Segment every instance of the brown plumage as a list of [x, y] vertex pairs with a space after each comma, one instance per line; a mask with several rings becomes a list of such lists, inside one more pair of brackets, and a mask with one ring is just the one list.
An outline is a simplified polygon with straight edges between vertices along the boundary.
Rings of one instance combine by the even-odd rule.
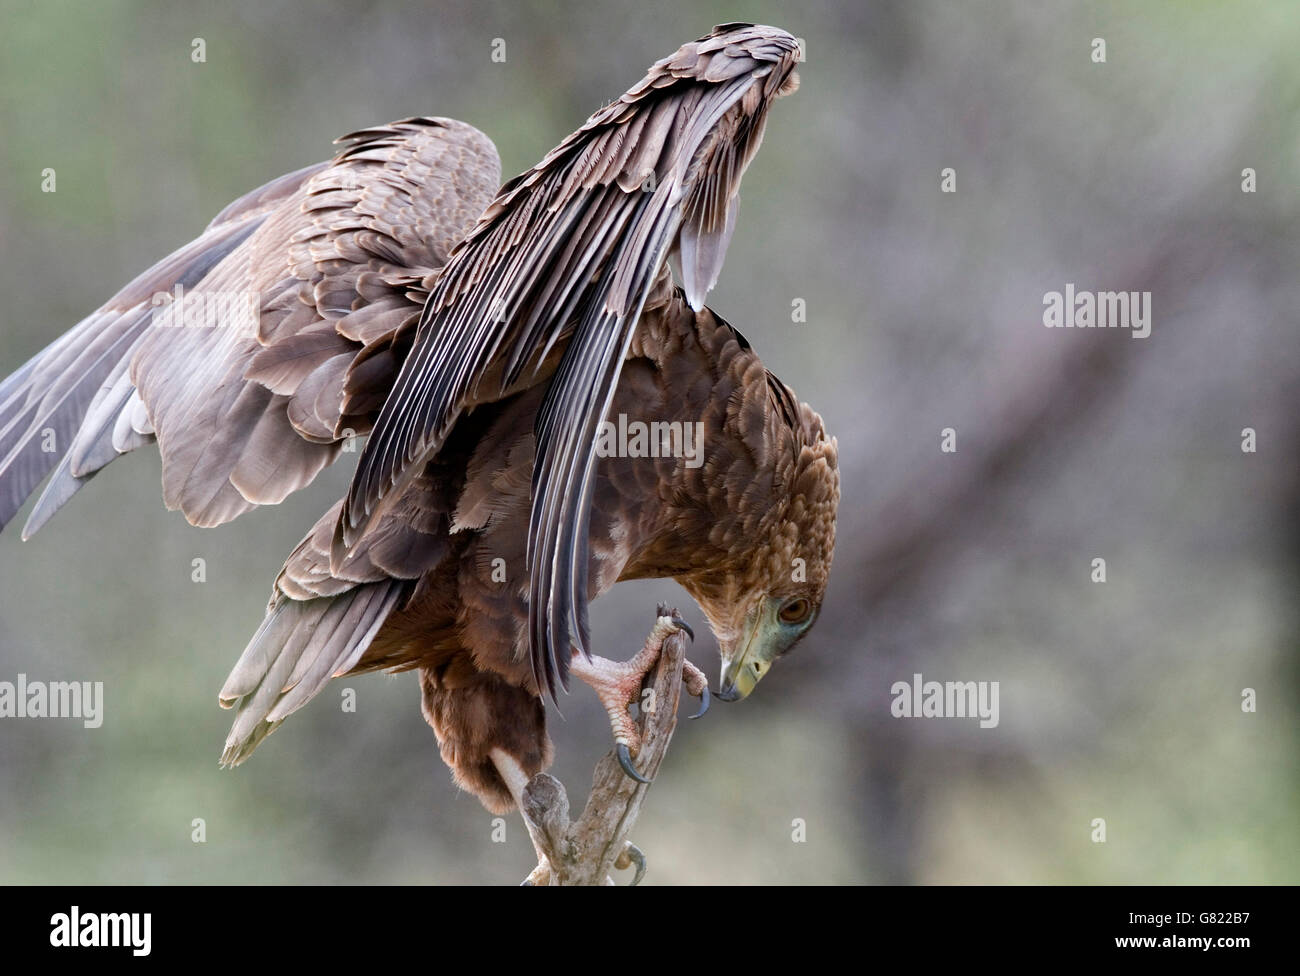
[[[196, 241], [162, 261], [0, 385], [0, 526], [54, 469], [23, 534], [33, 533], [108, 461], [150, 442], [159, 444], [165, 503], [199, 525], [217, 525], [301, 488], [361, 435], [370, 434], [348, 495], [326, 513], [284, 564], [264, 620], [220, 692], [223, 705], [239, 707], [222, 761], [237, 764], [333, 676], [377, 669], [420, 669], [425, 714], [459, 783], [496, 811], [514, 804], [517, 782], [550, 763], [543, 697], [566, 685], [570, 667], [598, 690], [615, 723], [638, 679], [589, 654], [585, 605], [620, 579], [675, 577], [699, 602], [723, 650], [723, 698], [740, 698], [812, 624], [827, 584], [838, 495], [836, 449], [818, 417], [764, 367], [742, 337], [702, 304], [722, 265], [743, 171], [758, 147], [770, 103], [795, 88], [796, 42], [777, 29], [728, 24], [655, 65], [643, 81], [594, 116], [531, 170], [499, 188], [500, 163], [488, 137], [453, 119], [411, 119], [353, 134], [335, 160], [281, 178], [228, 206]], [[615, 418], [678, 437], [662, 452], [649, 439], [623, 456], [597, 456]], [[674, 254], [682, 285], [667, 270]], [[41, 449], [49, 430], [58, 449]]]

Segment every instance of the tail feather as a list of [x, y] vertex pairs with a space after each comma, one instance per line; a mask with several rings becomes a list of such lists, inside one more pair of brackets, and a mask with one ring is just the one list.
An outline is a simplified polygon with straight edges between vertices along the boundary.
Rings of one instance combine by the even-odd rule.
[[241, 764], [288, 715], [305, 705], [331, 678], [348, 672], [361, 659], [390, 612], [401, 602], [409, 587], [405, 581], [387, 580], [361, 585], [335, 596], [299, 601], [280, 596], [268, 610], [268, 614], [230, 674], [219, 696], [222, 707], [238, 709], [220, 761], [225, 767]]

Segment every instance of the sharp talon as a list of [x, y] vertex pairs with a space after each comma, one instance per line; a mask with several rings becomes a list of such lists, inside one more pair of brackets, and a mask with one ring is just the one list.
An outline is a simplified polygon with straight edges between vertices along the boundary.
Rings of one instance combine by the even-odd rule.
[[690, 719], [697, 719], [703, 716], [709, 709], [711, 702], [711, 694], [707, 685], [705, 685], [700, 696], [700, 708], [696, 713], [690, 716]]
[[676, 627], [685, 632], [693, 643], [695, 636], [693, 630], [678, 614], [674, 613], [671, 617], [671, 621]]
[[638, 772], [632, 762], [629, 749], [627, 745], [622, 743], [618, 743], [616, 749], [616, 755], [619, 763], [623, 770], [629, 777], [638, 782], [644, 784], [648, 784], [652, 781], [646, 778]]
[[642, 851], [629, 841], [627, 841], [623, 855], [634, 865], [636, 870], [635, 875], [629, 886], [637, 886], [644, 878], [647, 868], [646, 859]]

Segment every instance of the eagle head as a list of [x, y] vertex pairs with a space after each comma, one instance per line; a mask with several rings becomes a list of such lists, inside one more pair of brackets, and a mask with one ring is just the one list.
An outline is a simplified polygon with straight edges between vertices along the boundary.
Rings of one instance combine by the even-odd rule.
[[722, 668], [718, 697], [727, 702], [746, 698], [777, 659], [791, 650], [813, 628], [822, 604], [833, 556], [836, 516], [840, 492], [836, 439], [827, 436], [821, 417], [769, 374], [775, 394], [767, 430], [767, 452], [772, 476], [770, 492], [754, 490], [767, 484], [765, 464], [732, 500], [740, 499], [723, 533], [731, 542], [727, 571], [693, 575], [681, 580], [709, 621], [719, 645]]

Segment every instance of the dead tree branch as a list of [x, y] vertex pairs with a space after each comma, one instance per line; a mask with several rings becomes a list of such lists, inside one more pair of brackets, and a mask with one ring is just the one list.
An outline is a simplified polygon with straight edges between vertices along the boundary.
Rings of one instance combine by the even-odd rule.
[[[521, 812], [539, 855], [539, 863], [525, 883], [540, 885], [613, 885], [610, 873], [613, 868], [623, 869], [636, 865], [635, 885], [645, 872], [645, 859], [628, 838], [637, 820], [649, 786], [627, 777], [611, 750], [595, 767], [592, 789], [581, 817], [571, 823], [569, 798], [561, 781], [544, 772], [533, 777], [525, 788]], [[664, 638], [659, 659], [647, 681], [652, 693], [640, 699], [646, 703], [638, 718], [642, 739], [636, 765], [649, 780], [654, 778], [664, 758], [676, 726], [687, 637], [679, 628]], [[657, 628], [677, 614], [661, 604], [657, 609]]]

